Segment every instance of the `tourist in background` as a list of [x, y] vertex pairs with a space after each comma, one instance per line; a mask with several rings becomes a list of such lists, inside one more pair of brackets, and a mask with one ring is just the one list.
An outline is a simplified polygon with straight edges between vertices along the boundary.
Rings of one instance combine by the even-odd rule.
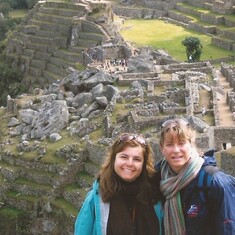
[[157, 171], [156, 180], [158, 185], [160, 181], [160, 188], [162, 195], [162, 200], [164, 215], [164, 225], [165, 235], [235, 235], [235, 178], [222, 172], [217, 168], [213, 150], [209, 151], [203, 156], [199, 156], [198, 152], [195, 146], [195, 131], [191, 128], [186, 120], [182, 119], [172, 119], [162, 123], [160, 138], [160, 146], [164, 159], [157, 163], [155, 167]]
[[153, 195], [158, 191], [152, 181], [152, 177], [154, 173], [152, 150], [150, 146], [142, 136], [134, 134], [129, 134], [125, 133], [118, 137], [114, 142], [95, 182], [92, 189], [88, 194], [79, 213], [75, 223], [75, 235], [156, 235], [161, 234], [157, 213], [158, 209], [158, 205], [154, 205], [157, 200], [157, 195]]

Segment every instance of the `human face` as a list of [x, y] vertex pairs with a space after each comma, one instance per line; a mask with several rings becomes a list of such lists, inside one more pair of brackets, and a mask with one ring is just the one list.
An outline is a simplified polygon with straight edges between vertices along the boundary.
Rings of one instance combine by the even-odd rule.
[[165, 135], [164, 141], [162, 146], [161, 147], [162, 152], [165, 158], [169, 164], [171, 168], [175, 173], [179, 173], [188, 161], [190, 158], [190, 154], [192, 150], [192, 146], [189, 140], [185, 140], [183, 141], [178, 138], [178, 134], [175, 130], [171, 132], [167, 132]]
[[124, 180], [130, 182], [135, 180], [141, 174], [143, 166], [144, 160], [143, 147], [139, 146], [131, 147], [132, 146], [128, 146], [125, 148], [120, 152], [116, 154], [114, 165], [114, 169], [118, 176]]

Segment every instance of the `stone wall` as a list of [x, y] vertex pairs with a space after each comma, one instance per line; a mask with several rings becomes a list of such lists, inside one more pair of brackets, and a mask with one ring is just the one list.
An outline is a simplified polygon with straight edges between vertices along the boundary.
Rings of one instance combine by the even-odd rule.
[[231, 146], [235, 146], [235, 127], [215, 127], [214, 130], [214, 144], [215, 148], [219, 150], [223, 149], [222, 146], [223, 143], [231, 144]]
[[233, 89], [234, 91], [235, 87], [235, 68], [231, 66], [224, 63], [221, 63], [221, 72], [223, 75], [224, 76], [225, 76], [227, 81], [228, 81], [230, 85]]
[[234, 5], [233, 0], [226, 0], [222, 1], [216, 0], [207, 0], [206, 2], [202, 0], [196, 0], [198, 1], [192, 0], [182, 0], [185, 2], [189, 3], [189, 4], [194, 6], [201, 7], [211, 10], [212, 10], [217, 13], [222, 14], [232, 14], [234, 11]]
[[114, 5], [112, 7], [115, 14], [126, 17], [131, 18], [139, 19], [143, 18], [148, 19], [156, 19], [165, 15], [166, 15], [166, 12], [154, 9], [150, 9], [136, 8], [134, 6], [130, 7], [126, 7]]
[[222, 151], [221, 153], [221, 157], [220, 168], [227, 173], [230, 174], [235, 177], [235, 167], [234, 169], [235, 163], [235, 148], [232, 148], [225, 151]]

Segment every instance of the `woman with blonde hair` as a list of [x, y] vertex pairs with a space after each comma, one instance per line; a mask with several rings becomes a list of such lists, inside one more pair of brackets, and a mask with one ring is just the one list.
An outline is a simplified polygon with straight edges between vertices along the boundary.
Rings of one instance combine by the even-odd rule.
[[222, 172], [216, 165], [215, 159], [213, 156], [214, 152], [213, 150], [206, 152], [202, 158], [195, 147], [195, 132], [190, 126], [186, 119], [179, 118], [166, 120], [162, 125], [160, 139], [160, 146], [164, 159], [157, 163], [155, 167], [157, 171], [156, 184], [160, 184], [160, 188], [162, 195], [162, 199], [164, 218], [164, 225], [165, 235], [235, 235], [235, 178]]

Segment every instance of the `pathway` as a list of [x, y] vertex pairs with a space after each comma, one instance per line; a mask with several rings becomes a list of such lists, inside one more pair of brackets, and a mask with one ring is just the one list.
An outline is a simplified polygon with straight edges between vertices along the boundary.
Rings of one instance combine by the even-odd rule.
[[219, 76], [219, 87], [221, 87], [224, 94], [222, 96], [222, 94], [217, 92], [218, 97], [217, 101], [218, 107], [219, 116], [220, 124], [221, 127], [226, 126], [234, 126], [235, 124], [235, 123], [232, 118], [232, 113], [227, 104], [226, 99], [227, 92], [232, 90], [232, 89], [226, 79], [221, 73], [220, 70], [218, 70], [216, 71]]

